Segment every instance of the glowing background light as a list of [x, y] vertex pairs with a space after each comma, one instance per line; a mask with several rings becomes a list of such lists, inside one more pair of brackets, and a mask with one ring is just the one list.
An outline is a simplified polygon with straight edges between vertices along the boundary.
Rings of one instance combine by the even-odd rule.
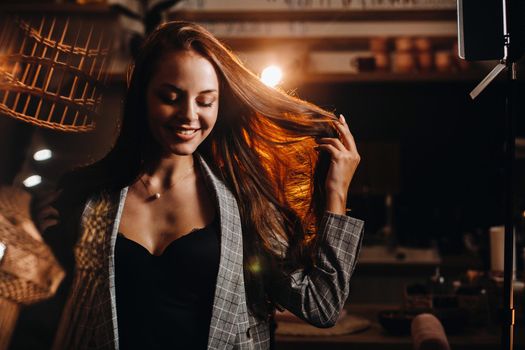
[[274, 87], [281, 82], [282, 76], [282, 71], [280, 67], [273, 65], [271, 65], [265, 68], [264, 68], [261, 74], [261, 81], [266, 85], [272, 87]]
[[36, 161], [43, 161], [51, 158], [52, 156], [52, 151], [48, 149], [42, 149], [34, 153], [33, 158]]
[[37, 175], [32, 175], [28, 177], [23, 181], [24, 186], [30, 188], [28, 187], [32, 187], [36, 186], [42, 182], [41, 176]]

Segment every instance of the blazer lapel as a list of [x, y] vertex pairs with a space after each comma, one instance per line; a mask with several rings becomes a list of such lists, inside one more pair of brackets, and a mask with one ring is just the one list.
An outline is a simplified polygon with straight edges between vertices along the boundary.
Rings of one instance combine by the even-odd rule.
[[104, 191], [94, 195], [89, 199], [84, 207], [81, 219], [81, 236], [75, 247], [76, 272], [69, 296], [63, 312], [53, 349], [118, 349], [117, 327], [114, 278], [114, 244], [125, 195], [127, 188], [119, 192], [110, 192]]
[[[213, 194], [220, 219], [220, 260], [214, 297], [208, 341], [208, 349], [229, 349], [233, 347], [239, 326], [247, 328], [248, 322], [246, 311], [244, 286], [243, 265], [242, 233], [240, 216], [236, 200], [234, 196], [221, 180], [217, 177], [201, 155], [196, 152], [196, 159], [200, 165], [209, 189]], [[111, 215], [116, 219], [109, 235], [110, 239], [105, 243], [109, 251], [109, 287], [111, 306], [112, 321], [111, 327], [114, 333], [114, 344], [116, 349], [119, 349], [117, 327], [114, 270], [114, 251], [118, 228], [128, 188], [121, 189], [115, 210], [111, 210]]]
[[213, 305], [208, 344], [208, 349], [229, 349], [233, 347], [236, 334], [240, 323], [247, 323], [247, 317], [239, 318], [238, 314], [242, 314], [245, 308], [242, 302], [244, 298], [242, 234], [240, 215], [235, 197], [225, 185], [214, 173], [201, 155], [197, 154], [197, 158], [200, 164], [210, 189], [214, 194], [220, 217], [220, 262]]

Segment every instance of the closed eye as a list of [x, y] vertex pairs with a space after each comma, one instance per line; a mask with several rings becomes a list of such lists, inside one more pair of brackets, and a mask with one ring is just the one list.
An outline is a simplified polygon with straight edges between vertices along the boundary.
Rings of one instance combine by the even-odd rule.
[[160, 100], [165, 103], [168, 104], [172, 104], [176, 102], [178, 98], [176, 97], [170, 97], [163, 95], [159, 95]]
[[213, 106], [213, 102], [207, 103], [202, 102], [198, 102], [199, 105], [203, 107], [211, 107]]
[[212, 107], [215, 102], [216, 102], [216, 98], [213, 96], [200, 96], [195, 100], [198, 105], [202, 107]]

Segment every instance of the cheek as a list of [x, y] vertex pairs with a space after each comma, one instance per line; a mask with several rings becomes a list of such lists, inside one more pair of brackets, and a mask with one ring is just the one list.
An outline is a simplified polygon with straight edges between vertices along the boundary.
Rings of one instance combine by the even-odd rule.
[[154, 134], [158, 134], [160, 129], [162, 130], [164, 124], [169, 121], [174, 112], [173, 107], [167, 106], [159, 103], [150, 104], [148, 108], [148, 121], [150, 128]]
[[172, 116], [174, 112], [174, 108], [168, 105], [157, 103], [150, 106], [148, 110], [149, 112], [149, 116], [156, 120], [163, 121], [167, 120]]
[[206, 128], [209, 133], [213, 128], [217, 121], [218, 115], [218, 109], [216, 106], [206, 113], [202, 115], [201, 122]]

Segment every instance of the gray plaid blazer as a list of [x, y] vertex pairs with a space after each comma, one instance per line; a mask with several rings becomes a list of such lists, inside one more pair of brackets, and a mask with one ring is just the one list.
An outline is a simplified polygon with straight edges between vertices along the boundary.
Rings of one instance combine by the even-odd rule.
[[[120, 220], [128, 188], [124, 188], [119, 192], [97, 194], [88, 199], [81, 217], [81, 235], [75, 247], [76, 268], [74, 281], [64, 309], [53, 349], [119, 349], [118, 320], [115, 297], [114, 249]], [[363, 221], [344, 215], [339, 215], [325, 211], [321, 221], [319, 236], [320, 240], [316, 266], [307, 273], [301, 269], [285, 275], [274, 283], [274, 302], [317, 327], [329, 327], [334, 325], [349, 293], [349, 281], [355, 266], [362, 239]], [[236, 200], [232, 193], [206, 163], [202, 157], [197, 155], [198, 162], [213, 193], [220, 217], [220, 260], [208, 339], [208, 349], [268, 349], [270, 342], [269, 322], [256, 319], [248, 311], [246, 300], [243, 271], [243, 258], [241, 220]]]

